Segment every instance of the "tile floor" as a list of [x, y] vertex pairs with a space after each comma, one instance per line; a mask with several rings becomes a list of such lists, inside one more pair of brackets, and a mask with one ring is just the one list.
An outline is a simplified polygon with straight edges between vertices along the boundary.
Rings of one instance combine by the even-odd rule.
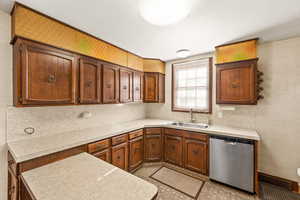
[[157, 200], [194, 200], [193, 198], [189, 197], [182, 193], [149, 177], [162, 166], [165, 166], [195, 177], [205, 181], [205, 183], [202, 188], [197, 200], [258, 200], [259, 198], [255, 195], [251, 195], [247, 193], [237, 190], [231, 188], [208, 180], [207, 177], [202, 176], [196, 173], [164, 163], [158, 163], [154, 164], [147, 164], [145, 165], [134, 173], [135, 175], [144, 179], [152, 183], [158, 187], [159, 191], [158, 195]]

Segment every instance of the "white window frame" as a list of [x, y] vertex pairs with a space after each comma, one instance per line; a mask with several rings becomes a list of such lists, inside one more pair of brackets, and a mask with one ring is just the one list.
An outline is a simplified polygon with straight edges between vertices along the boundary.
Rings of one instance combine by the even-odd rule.
[[[177, 112], [188, 112], [192, 109], [193, 109], [194, 112], [209, 114], [213, 113], [212, 112], [212, 57], [207, 57], [209, 58], [203, 58], [189, 61], [178, 63], [174, 63], [172, 66], [172, 111]], [[192, 108], [186, 108], [176, 106], [176, 98], [177, 88], [176, 71], [179, 70], [175, 68], [184, 68], [185, 66], [185, 64], [187, 68], [189, 64], [193, 63], [194, 62], [207, 62], [208, 70], [208, 82], [206, 87], [207, 89], [208, 103], [207, 108], [203, 109]], [[198, 86], [197, 86], [193, 86], [189, 88], [198, 87]], [[201, 86], [199, 86], [199, 87], [203, 87]]]

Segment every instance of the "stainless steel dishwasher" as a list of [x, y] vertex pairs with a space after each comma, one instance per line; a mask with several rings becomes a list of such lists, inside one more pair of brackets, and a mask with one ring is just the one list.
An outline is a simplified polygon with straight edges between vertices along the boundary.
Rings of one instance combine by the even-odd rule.
[[209, 165], [210, 173], [210, 179], [233, 186], [240, 189], [247, 191], [254, 194], [254, 145], [253, 141], [245, 139], [240, 139], [227, 137], [217, 136], [211, 136], [210, 141], [210, 167]]

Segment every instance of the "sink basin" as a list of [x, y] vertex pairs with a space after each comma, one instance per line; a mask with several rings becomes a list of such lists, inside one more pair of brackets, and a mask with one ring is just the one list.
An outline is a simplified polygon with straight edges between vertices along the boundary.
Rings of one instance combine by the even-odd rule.
[[200, 128], [204, 129], [209, 127], [208, 126], [207, 124], [195, 123], [187, 123], [179, 122], [175, 122], [170, 125], [172, 125], [182, 127], [189, 127], [196, 128]]

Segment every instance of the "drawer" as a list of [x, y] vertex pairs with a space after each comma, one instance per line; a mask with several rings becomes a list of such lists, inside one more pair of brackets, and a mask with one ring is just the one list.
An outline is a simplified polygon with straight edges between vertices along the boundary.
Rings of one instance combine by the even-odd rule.
[[182, 136], [186, 135], [188, 131], [176, 129], [165, 128], [164, 131], [165, 134], [177, 136]]
[[161, 128], [146, 128], [145, 131], [146, 134], [161, 134]]
[[88, 145], [88, 152], [91, 153], [103, 150], [109, 147], [110, 145], [110, 143], [109, 139], [104, 139], [106, 140], [102, 140]]
[[125, 135], [116, 136], [112, 138], [112, 145], [115, 145], [120, 144], [124, 142], [127, 142], [128, 140], [128, 134], [123, 134]]
[[130, 133], [129, 134], [129, 138], [130, 140], [143, 135], [143, 129], [139, 129], [141, 130], [134, 131]]
[[200, 140], [206, 142], [208, 141], [208, 135], [204, 133], [192, 132], [188, 131], [185, 135], [184, 137], [194, 139]]

